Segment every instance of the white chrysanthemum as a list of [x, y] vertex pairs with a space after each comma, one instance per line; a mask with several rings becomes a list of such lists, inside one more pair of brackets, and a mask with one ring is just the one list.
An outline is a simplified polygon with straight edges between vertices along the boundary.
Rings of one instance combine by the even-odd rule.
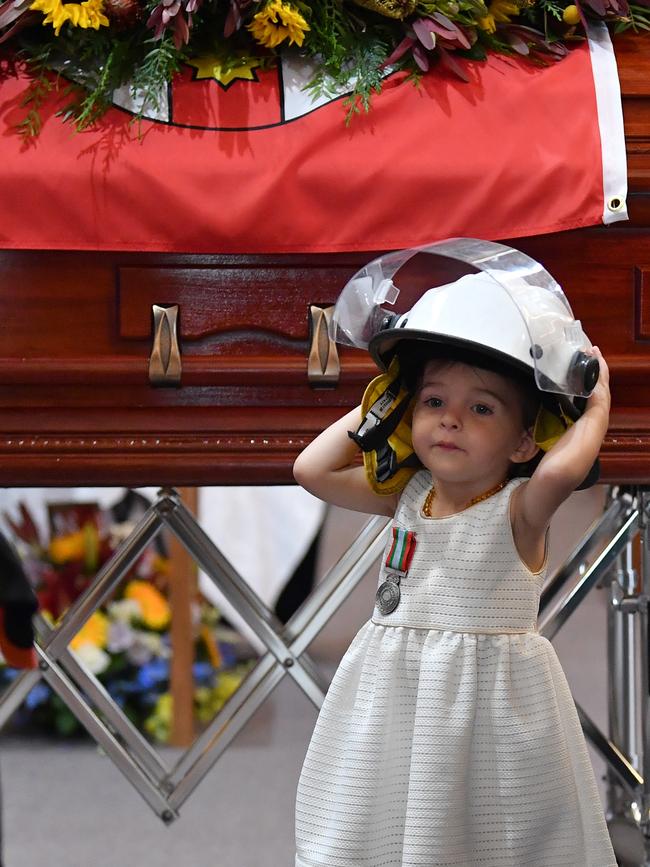
[[135, 639], [135, 633], [130, 624], [122, 620], [115, 619], [109, 626], [107, 649], [112, 653], [119, 653], [128, 649], [133, 643]]
[[111, 660], [109, 654], [100, 648], [90, 643], [83, 643], [75, 650], [71, 651], [85, 668], [91, 673], [95, 675], [100, 674], [108, 668]]
[[123, 599], [109, 603], [107, 610], [110, 617], [115, 621], [129, 624], [135, 620], [142, 620], [142, 609], [140, 603], [135, 599]]
[[157, 633], [140, 631], [136, 633], [136, 639], [155, 656], [165, 658], [170, 656], [170, 649], [162, 639], [161, 635]]

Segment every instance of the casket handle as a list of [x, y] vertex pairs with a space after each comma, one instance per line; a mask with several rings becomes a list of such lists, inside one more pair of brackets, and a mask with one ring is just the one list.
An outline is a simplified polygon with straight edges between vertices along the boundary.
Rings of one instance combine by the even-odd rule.
[[329, 328], [334, 306], [323, 307], [315, 305], [310, 305], [309, 314], [310, 338], [310, 346], [308, 358], [308, 380], [313, 387], [333, 387], [338, 384], [340, 373], [340, 364], [336, 344], [330, 337]]
[[153, 303], [152, 308], [154, 328], [153, 346], [149, 362], [149, 380], [151, 385], [157, 387], [179, 387], [181, 383], [182, 364], [177, 332], [177, 325], [179, 309], [178, 304], [165, 307]]

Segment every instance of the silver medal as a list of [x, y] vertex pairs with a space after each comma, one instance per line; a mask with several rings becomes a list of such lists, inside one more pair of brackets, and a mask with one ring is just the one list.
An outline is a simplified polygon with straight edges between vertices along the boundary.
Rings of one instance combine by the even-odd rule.
[[399, 603], [401, 595], [399, 585], [396, 581], [390, 579], [383, 582], [378, 589], [376, 595], [376, 604], [381, 614], [385, 615], [390, 613], [395, 610]]

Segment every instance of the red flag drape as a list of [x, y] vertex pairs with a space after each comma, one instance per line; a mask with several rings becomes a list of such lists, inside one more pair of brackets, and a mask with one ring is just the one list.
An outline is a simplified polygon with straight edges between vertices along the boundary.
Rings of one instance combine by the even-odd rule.
[[143, 120], [139, 132], [126, 111], [114, 107], [96, 128], [79, 134], [53, 116], [61, 96], [46, 107], [43, 130], [37, 140], [26, 146], [11, 128], [24, 114], [18, 103], [27, 86], [26, 77], [5, 77], [0, 86], [1, 248], [254, 253], [372, 250], [412, 246], [455, 235], [505, 239], [601, 223], [603, 213], [603, 171], [595, 89], [588, 45], [582, 44], [561, 61], [543, 69], [515, 59], [491, 56], [487, 63], [468, 63], [469, 85], [440, 70], [425, 75], [419, 88], [403, 82], [403, 73], [390, 76], [368, 115], [357, 116], [347, 128], [340, 99], [289, 120], [282, 70], [259, 72], [256, 81], [235, 81], [226, 88], [213, 80], [194, 81], [188, 68], [175, 84], [169, 98], [170, 116], [160, 121]]

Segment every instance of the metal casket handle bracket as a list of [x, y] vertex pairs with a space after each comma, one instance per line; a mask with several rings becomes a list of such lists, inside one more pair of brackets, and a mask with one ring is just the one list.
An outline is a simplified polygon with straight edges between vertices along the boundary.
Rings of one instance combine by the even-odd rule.
[[154, 304], [152, 308], [154, 329], [152, 350], [149, 362], [149, 383], [155, 387], [180, 387], [181, 383], [182, 364], [177, 329], [179, 305], [172, 305], [166, 307]]
[[334, 308], [333, 306], [325, 307], [310, 305], [309, 312], [310, 338], [310, 345], [308, 359], [308, 381], [314, 387], [334, 387], [338, 384], [340, 373], [340, 363], [336, 343], [329, 337], [328, 328]]

